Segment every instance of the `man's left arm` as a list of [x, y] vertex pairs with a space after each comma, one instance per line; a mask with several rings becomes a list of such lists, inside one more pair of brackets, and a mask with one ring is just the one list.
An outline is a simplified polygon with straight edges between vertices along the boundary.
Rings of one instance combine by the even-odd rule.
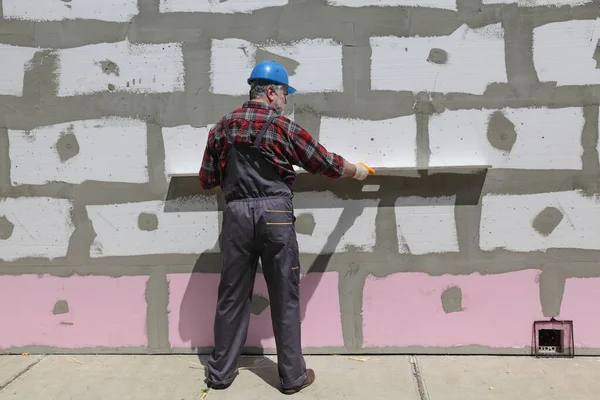
[[307, 171], [314, 174], [319, 174], [333, 179], [344, 178], [353, 178], [359, 180], [365, 179], [367, 175], [376, 173], [363, 163], [356, 164], [349, 162], [339, 154], [330, 151], [317, 141], [305, 130], [301, 126], [285, 117], [283, 117], [278, 120], [285, 122], [283, 129], [286, 133], [294, 153], [290, 155], [293, 162], [298, 164]]

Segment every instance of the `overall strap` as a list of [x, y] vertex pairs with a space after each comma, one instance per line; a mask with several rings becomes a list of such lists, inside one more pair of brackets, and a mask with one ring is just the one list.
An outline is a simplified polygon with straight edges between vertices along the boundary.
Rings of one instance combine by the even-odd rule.
[[221, 122], [226, 134], [225, 136], [226, 136], [227, 143], [233, 145], [235, 137], [232, 137], [231, 131], [228, 125], [228, 120], [227, 122], [226, 117], [223, 117]]
[[278, 114], [274, 113], [272, 113], [267, 120], [263, 126], [261, 130], [257, 136], [254, 143], [254, 147], [258, 147], [261, 141], [264, 134], [273, 121], [274, 119], [278, 117]]

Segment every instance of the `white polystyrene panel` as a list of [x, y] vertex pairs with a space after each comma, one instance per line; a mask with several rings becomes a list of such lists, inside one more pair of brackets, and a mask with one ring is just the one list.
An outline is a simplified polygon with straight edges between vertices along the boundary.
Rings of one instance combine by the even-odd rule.
[[[487, 251], [502, 248], [512, 251], [544, 251], [551, 248], [568, 248], [600, 250], [600, 200], [598, 196], [588, 196], [579, 191], [566, 191], [523, 195], [506, 195], [490, 194], [483, 197], [482, 202], [482, 211], [480, 227], [480, 248]], [[536, 218], [546, 225], [541, 232], [536, 226]]]
[[126, 41], [112, 43], [101, 43], [66, 49], [57, 50], [58, 96], [70, 96], [112, 91], [118, 91], [134, 93], [166, 93], [184, 90], [184, 70], [182, 49], [180, 43], [144, 44], [133, 44]]
[[[387, 36], [369, 38], [372, 49], [371, 64], [371, 89], [376, 90], [454, 92], [482, 94], [490, 83], [507, 82], [505, 62], [503, 31], [500, 23], [472, 29], [465, 24], [457, 28], [450, 36], [414, 37], [403, 37]], [[446, 63], [438, 64], [428, 61], [431, 49], [440, 49], [447, 53]]]
[[[154, 201], [120, 204], [86, 206], [87, 212], [93, 226], [96, 236], [90, 250], [90, 256], [94, 258], [113, 256], [127, 256], [157, 254], [190, 254], [201, 253], [212, 250], [217, 242], [219, 231], [219, 226], [216, 197], [198, 196], [191, 201], [199, 207], [193, 212], [189, 210], [178, 210], [176, 204], [174, 210], [165, 213], [165, 201]], [[143, 222], [141, 230], [139, 218], [143, 221], [154, 221], [155, 225], [150, 228], [148, 222]], [[206, 207], [200, 207], [202, 203]]]
[[165, 171], [166, 175], [175, 174], [185, 174], [198, 173], [201, 167], [209, 130], [213, 127], [212, 126], [197, 128], [187, 125], [167, 128], [162, 128], [164, 146], [165, 150]]
[[90, 19], [106, 21], [122, 22], [126, 22], [132, 19], [138, 12], [138, 0], [77, 0], [73, 1], [69, 0], [2, 0], [3, 12], [4, 18], [9, 19], [16, 19], [40, 21], [58, 21], [68, 19]]
[[160, 0], [160, 13], [173, 12], [201, 12], [224, 13], [251, 13], [254, 11], [264, 8], [282, 6], [288, 4], [288, 0], [228, 0], [224, 1], [208, 0]]
[[416, 135], [417, 131], [415, 115], [401, 117], [376, 121], [327, 117], [322, 117], [320, 126], [319, 141], [330, 151], [341, 154], [345, 158], [354, 162], [362, 161], [374, 167], [416, 167]]
[[0, 95], [23, 96], [24, 76], [26, 70], [30, 68], [32, 60], [36, 52], [36, 48], [21, 47], [4, 44], [0, 44]]
[[399, 251], [404, 254], [418, 254], [437, 253], [458, 252], [459, 248], [457, 236], [454, 210], [455, 196], [445, 197], [426, 198], [415, 196], [398, 198], [395, 204], [395, 210]]
[[277, 56], [290, 59], [297, 63], [297, 67], [287, 71], [290, 76], [290, 85], [294, 87], [300, 92], [322, 92], [343, 91], [342, 62], [342, 45], [330, 39], [306, 39], [287, 45], [282, 45], [275, 43], [256, 44], [242, 39], [231, 38], [222, 40], [213, 39], [211, 49], [211, 92], [219, 94], [232, 95], [247, 95], [249, 90], [247, 80], [252, 70], [256, 64], [255, 55], [259, 49], [273, 54]]
[[303, 218], [303, 214], [310, 214], [315, 221], [314, 231], [310, 234], [299, 232], [297, 234], [300, 252], [320, 254], [349, 251], [359, 249], [363, 251], [373, 251], [376, 239], [375, 233], [377, 208], [379, 199], [357, 200], [345, 200], [337, 197], [329, 192], [301, 192], [294, 195], [294, 205], [297, 218]]
[[485, 4], [517, 4], [524, 7], [541, 6], [563, 6], [565, 5], [576, 6], [592, 2], [594, 0], [483, 0], [482, 3]]
[[384, 7], [387, 6], [395, 7], [410, 6], [432, 8], [453, 10], [457, 10], [456, 4], [456, 0], [379, 0], [327, 0], [327, 4], [337, 6], [355, 7], [378, 6]]
[[18, 259], [31, 257], [52, 259], [66, 256], [68, 249], [70, 238], [75, 229], [71, 219], [71, 211], [72, 205], [70, 200], [41, 197], [21, 198], [8, 198], [0, 199], [0, 223], [2, 239], [0, 243], [0, 260], [7, 261], [13, 261]]
[[[431, 115], [429, 123], [430, 157], [430, 166], [482, 164], [490, 165], [494, 168], [532, 169], [548, 170], [557, 169], [569, 169], [578, 170], [582, 168], [582, 159], [583, 149], [581, 143], [582, 130], [585, 122], [582, 109], [573, 107], [560, 109], [532, 108], [492, 110], [447, 110], [440, 114]], [[516, 140], [509, 151], [493, 147], [488, 138], [488, 123], [495, 112], [501, 112], [514, 126]], [[498, 131], [494, 135], [510, 135], [510, 132]]]
[[556, 82], [558, 86], [569, 85], [577, 85], [596, 84], [600, 83], [600, 71], [597, 67], [598, 63], [594, 56], [600, 36], [600, 30], [597, 26], [597, 19], [593, 20], [574, 20], [550, 23], [535, 28], [533, 32], [533, 59], [538, 78], [543, 82]]
[[[14, 184], [43, 184], [56, 181], [78, 184], [88, 180], [115, 182], [148, 183], [146, 123], [142, 121], [119, 118], [108, 117], [102, 119], [77, 121], [41, 127], [28, 131], [18, 131], [8, 130], [11, 165], [11, 179]], [[60, 152], [64, 152], [61, 160]]]

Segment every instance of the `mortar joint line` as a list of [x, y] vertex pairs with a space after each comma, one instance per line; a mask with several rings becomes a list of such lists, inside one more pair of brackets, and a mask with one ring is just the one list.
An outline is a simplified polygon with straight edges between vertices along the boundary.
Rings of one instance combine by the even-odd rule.
[[413, 376], [417, 385], [417, 388], [419, 395], [420, 400], [430, 400], [430, 398], [426, 388], [424, 379], [421, 372], [417, 356], [415, 355], [409, 355], [409, 361], [411, 365], [411, 368]]
[[36, 365], [41, 362], [41, 361], [47, 357], [47, 355], [44, 355], [34, 362], [30, 364], [24, 369], [18, 373], [10, 379], [5, 383], [1, 385], [0, 386], [0, 392], [26, 373]]

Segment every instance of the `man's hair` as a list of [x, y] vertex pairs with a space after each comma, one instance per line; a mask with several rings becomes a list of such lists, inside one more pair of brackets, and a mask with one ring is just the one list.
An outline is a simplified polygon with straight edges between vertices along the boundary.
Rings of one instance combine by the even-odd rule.
[[274, 90], [278, 91], [282, 90], [285, 86], [283, 85], [274, 84], [270, 82], [257, 80], [252, 82], [249, 94], [250, 101], [262, 97], [266, 97], [268, 87], [272, 87]]

